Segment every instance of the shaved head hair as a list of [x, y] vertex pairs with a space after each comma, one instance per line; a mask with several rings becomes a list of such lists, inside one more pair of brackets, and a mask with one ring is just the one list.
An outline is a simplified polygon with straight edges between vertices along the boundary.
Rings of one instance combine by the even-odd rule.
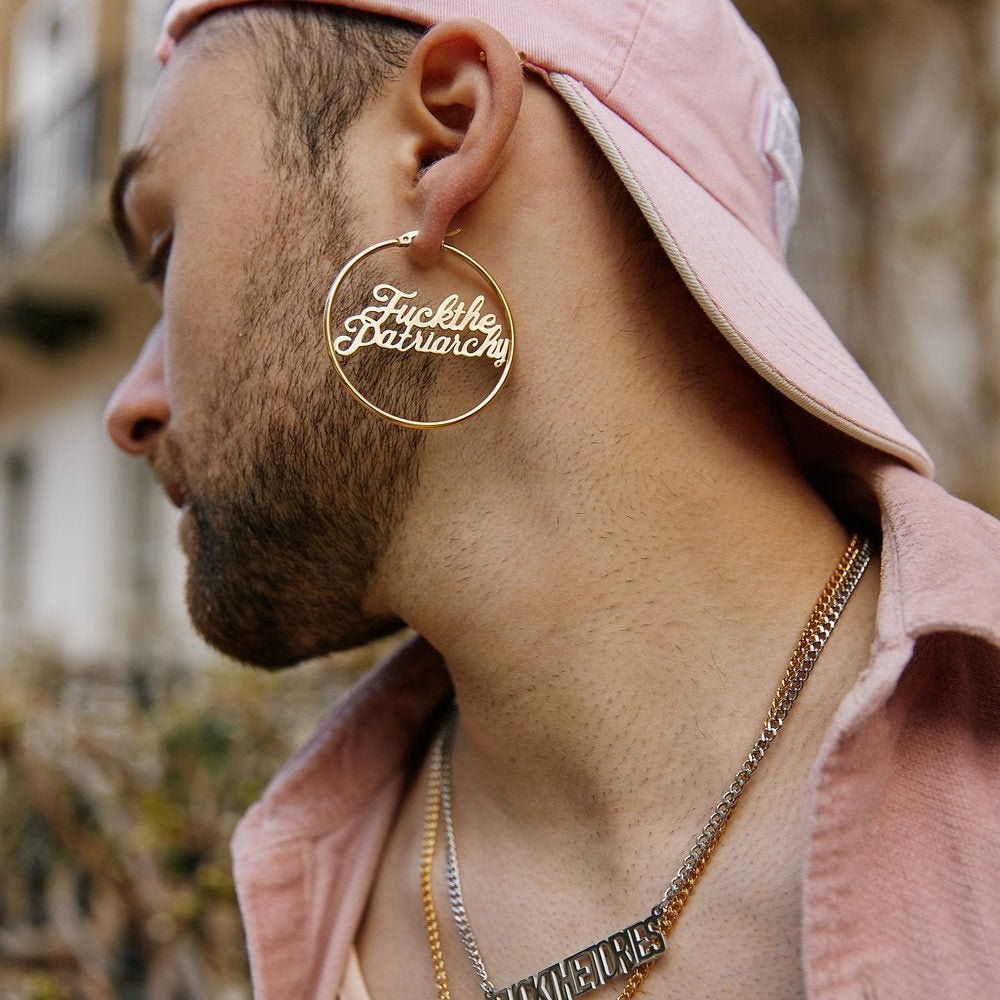
[[398, 19], [325, 4], [285, 3], [277, 5], [255, 4], [226, 9], [210, 15], [192, 36], [198, 45], [216, 47], [246, 42], [258, 66], [265, 100], [273, 116], [275, 127], [271, 155], [277, 168], [319, 181], [334, 163], [345, 133], [369, 102], [380, 96], [384, 84], [402, 69], [425, 29], [418, 25]]

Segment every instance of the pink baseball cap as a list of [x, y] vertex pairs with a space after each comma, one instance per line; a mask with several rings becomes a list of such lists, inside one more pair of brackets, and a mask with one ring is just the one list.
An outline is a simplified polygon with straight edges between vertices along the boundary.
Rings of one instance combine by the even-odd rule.
[[[475, 17], [498, 29], [525, 58], [525, 65], [539, 74], [567, 103], [611, 163], [692, 294], [723, 335], [758, 374], [803, 409], [852, 438], [897, 457], [924, 474], [933, 475], [933, 464], [921, 444], [910, 434], [787, 270], [783, 252], [797, 212], [801, 166], [797, 112], [768, 53], [728, 0], [314, 0], [396, 17], [426, 26], [454, 17]], [[254, 0], [177, 0], [168, 8], [157, 54], [165, 63], [175, 45], [205, 14]]]

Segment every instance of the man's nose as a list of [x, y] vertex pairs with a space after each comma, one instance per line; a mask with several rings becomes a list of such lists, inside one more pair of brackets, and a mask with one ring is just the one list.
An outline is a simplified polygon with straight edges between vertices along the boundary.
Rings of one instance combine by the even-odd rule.
[[164, 376], [163, 340], [164, 336], [162, 323], [158, 323], [150, 333], [134, 365], [118, 385], [108, 402], [105, 412], [105, 422], [109, 435], [117, 446], [130, 455], [144, 456], [160, 436], [168, 423], [170, 415]]

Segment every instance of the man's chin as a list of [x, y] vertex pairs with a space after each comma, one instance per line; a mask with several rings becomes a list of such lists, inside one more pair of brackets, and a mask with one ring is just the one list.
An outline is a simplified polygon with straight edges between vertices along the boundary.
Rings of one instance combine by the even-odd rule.
[[225, 615], [218, 607], [189, 585], [188, 592], [188, 610], [195, 629], [210, 646], [226, 656], [250, 665], [272, 671], [279, 671], [328, 654], [350, 650], [404, 628], [404, 622], [394, 618], [375, 620], [359, 616], [352, 621], [338, 622], [333, 629], [328, 622], [322, 631], [311, 629], [301, 623], [286, 624], [268, 620], [269, 614], [256, 616], [244, 606], [237, 616]]

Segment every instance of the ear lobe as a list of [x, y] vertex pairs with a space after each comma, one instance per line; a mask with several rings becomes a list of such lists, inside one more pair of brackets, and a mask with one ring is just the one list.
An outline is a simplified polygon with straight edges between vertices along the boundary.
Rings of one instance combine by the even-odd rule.
[[406, 71], [408, 93], [421, 169], [415, 186], [417, 235], [411, 247], [412, 260], [426, 266], [435, 262], [456, 214], [488, 189], [519, 114], [523, 85], [520, 59], [507, 40], [494, 29], [474, 19], [454, 19], [431, 28], [414, 50]]

